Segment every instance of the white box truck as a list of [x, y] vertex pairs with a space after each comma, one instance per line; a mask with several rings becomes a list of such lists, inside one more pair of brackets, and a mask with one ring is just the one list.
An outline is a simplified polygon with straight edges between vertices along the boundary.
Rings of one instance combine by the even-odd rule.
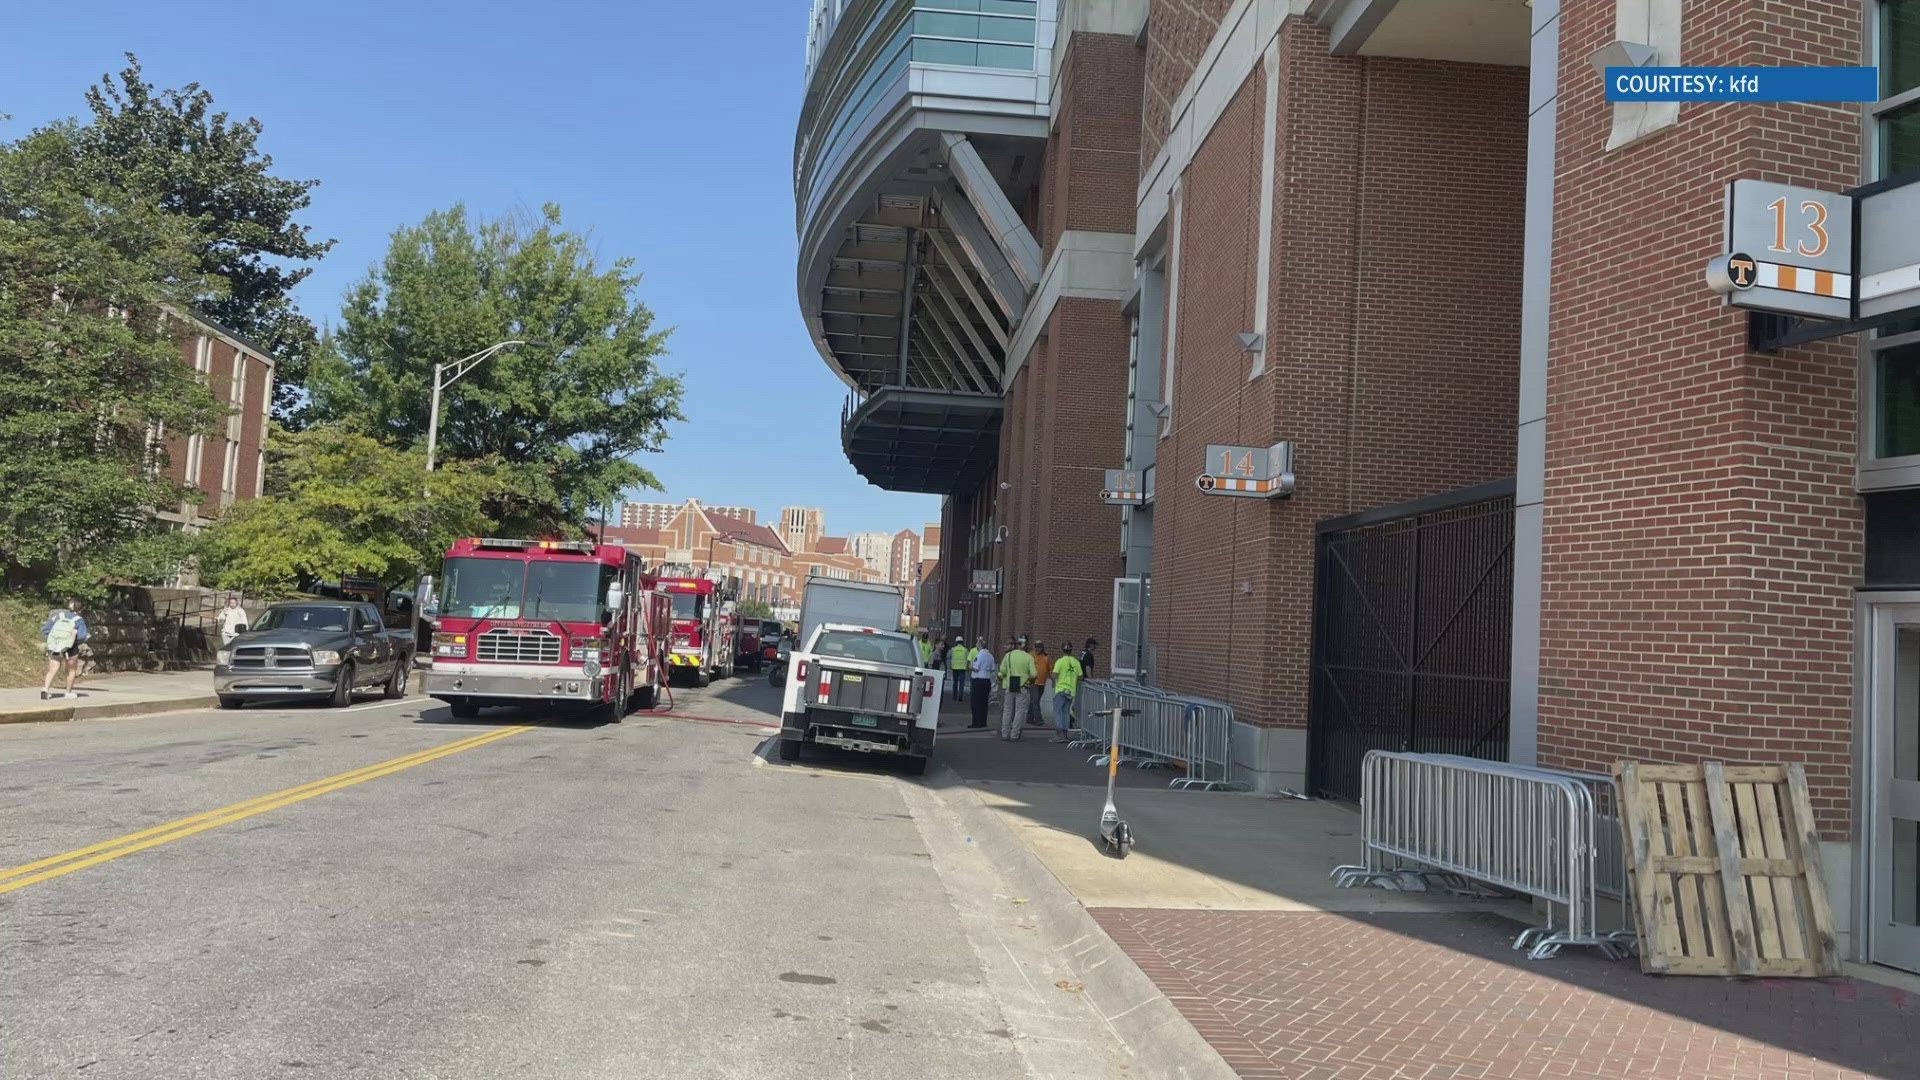
[[821, 624], [830, 622], [889, 631], [900, 630], [904, 601], [902, 589], [896, 585], [809, 576], [802, 595], [798, 641], [805, 645]]
[[807, 742], [858, 751], [899, 755], [908, 773], [922, 774], [932, 751], [938, 724], [942, 670], [922, 666], [914, 637], [898, 629], [903, 605], [903, 592], [896, 586], [812, 577], [802, 598], [800, 648], [790, 656], [791, 672], [783, 693], [780, 757], [788, 761], [797, 760]]

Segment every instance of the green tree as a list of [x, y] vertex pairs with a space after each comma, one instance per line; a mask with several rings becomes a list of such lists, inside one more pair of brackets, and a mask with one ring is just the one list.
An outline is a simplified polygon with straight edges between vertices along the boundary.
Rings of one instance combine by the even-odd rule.
[[199, 273], [192, 223], [130, 192], [101, 187], [89, 180], [71, 125], [55, 125], [0, 147], [0, 447], [0, 574], [14, 581], [37, 581], [96, 562], [152, 529], [152, 510], [178, 505], [188, 493], [167, 476], [163, 436], [209, 431], [224, 411], [182, 359], [181, 336], [187, 324], [172, 313], [216, 287]]
[[739, 616], [746, 619], [765, 619], [773, 617], [770, 606], [764, 602], [756, 600], [748, 600], [739, 602], [736, 609]]
[[394, 448], [421, 445], [426, 438], [433, 368], [514, 338], [531, 343], [500, 352], [465, 376], [444, 397], [438, 447], [447, 459], [498, 460], [510, 484], [488, 509], [515, 536], [584, 531], [596, 511], [634, 487], [660, 487], [654, 476], [631, 458], [662, 447], [669, 422], [681, 419], [681, 381], [658, 368], [668, 332], [655, 330], [653, 313], [634, 296], [640, 279], [626, 258], [602, 270], [583, 235], [562, 229], [560, 210], [549, 204], [538, 218], [523, 216], [471, 224], [463, 207], [430, 214], [420, 225], [396, 231], [384, 262], [348, 293], [340, 327], [324, 345], [313, 377], [317, 416], [354, 423]]
[[308, 207], [315, 180], [289, 180], [272, 175], [273, 160], [257, 148], [263, 126], [257, 118], [237, 121], [213, 109], [213, 96], [196, 82], [179, 89], [159, 91], [144, 79], [138, 59], [130, 53], [117, 81], [108, 75], [86, 93], [92, 121], [74, 130], [82, 164], [91, 181], [152, 200], [161, 209], [191, 220], [197, 235], [196, 254], [200, 270], [220, 287], [194, 296], [195, 305], [210, 318], [254, 341], [277, 358], [274, 411], [284, 421], [300, 422], [316, 332], [312, 323], [300, 314], [289, 294], [312, 270], [295, 264], [322, 258], [334, 241], [315, 241], [295, 218]]
[[336, 581], [344, 575], [371, 575], [390, 585], [404, 585], [437, 561], [455, 538], [486, 533], [490, 524], [482, 505], [498, 494], [502, 482], [491, 464], [453, 461], [433, 473], [425, 488], [424, 451], [389, 448], [366, 434], [328, 424], [292, 434], [276, 428], [269, 444], [283, 493], [243, 502], [224, 515], [207, 533], [202, 550], [202, 573], [217, 585], [268, 598], [283, 596], [312, 581]]

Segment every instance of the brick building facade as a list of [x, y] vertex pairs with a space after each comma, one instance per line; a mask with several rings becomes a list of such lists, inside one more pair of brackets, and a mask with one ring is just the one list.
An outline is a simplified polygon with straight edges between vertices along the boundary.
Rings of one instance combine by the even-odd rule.
[[[1856, 957], [1920, 970], [1920, 769], [1897, 755], [1920, 743], [1920, 322], [1756, 353], [1747, 316], [1704, 287], [1700, 269], [1722, 250], [1727, 183], [1748, 177], [1836, 192], [1920, 166], [1920, 23], [1910, 4], [1872, 0], [1139, 0], [1037, 4], [1030, 98], [999, 75], [946, 83], [939, 110], [909, 90], [862, 115], [837, 95], [863, 68], [829, 18], [816, 44], [799, 149], [803, 311], [826, 360], [856, 388], [841, 428], [851, 461], [876, 484], [944, 495], [934, 605], [960, 611], [967, 636], [1110, 637], [1117, 589], [1148, 594], [1138, 677], [1234, 706], [1233, 775], [1253, 785], [1353, 795], [1329, 779], [1335, 747], [1452, 750], [1589, 771], [1636, 760], [1796, 761], [1807, 766], [1836, 895]], [[1879, 61], [1885, 98], [1873, 105], [1608, 103], [1592, 58], [1616, 40], [1650, 47], [1659, 65], [1854, 65]], [[1223, 498], [1195, 487], [1210, 446], [1292, 446], [1293, 489], [1285, 499]], [[1142, 505], [1101, 506], [1104, 469], [1138, 470], [1148, 496]], [[903, 2], [830, 3], [840, 20], [880, 21]], [[813, 138], [849, 120], [858, 148]], [[1343, 682], [1347, 648], [1373, 682]], [[1366, 564], [1362, 550], [1409, 553]]]
[[219, 403], [232, 410], [221, 428], [212, 434], [187, 436], [158, 432], [166, 451], [167, 474], [174, 482], [197, 490], [203, 498], [159, 510], [155, 516], [182, 528], [198, 530], [228, 506], [261, 495], [264, 481], [264, 449], [273, 396], [275, 358], [231, 332], [201, 318], [181, 317], [182, 361], [198, 372]]

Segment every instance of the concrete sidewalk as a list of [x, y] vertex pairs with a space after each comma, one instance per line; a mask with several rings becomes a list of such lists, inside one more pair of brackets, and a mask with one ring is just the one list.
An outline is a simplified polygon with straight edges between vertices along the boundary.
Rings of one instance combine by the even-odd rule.
[[38, 722], [121, 716], [211, 707], [216, 704], [211, 666], [176, 671], [102, 673], [85, 676], [75, 684], [79, 698], [41, 700], [38, 687], [0, 689], [0, 723]]
[[965, 779], [977, 799], [1078, 902], [1243, 1080], [1424, 1080], [1482, 1078], [1689, 1076], [1706, 1080], [1920, 1076], [1920, 995], [1877, 981], [1659, 978], [1641, 975], [1636, 961], [1608, 961], [1589, 949], [1568, 947], [1552, 960], [1530, 961], [1510, 947], [1514, 934], [1535, 920], [1527, 903], [1330, 886], [1329, 870], [1360, 859], [1359, 815], [1347, 805], [1251, 795], [1167, 790], [1164, 775], [1125, 769], [1116, 804], [1137, 838], [1133, 855], [1123, 860], [1107, 857], [1095, 840], [1105, 773], [1057, 746], [942, 735], [942, 759]]

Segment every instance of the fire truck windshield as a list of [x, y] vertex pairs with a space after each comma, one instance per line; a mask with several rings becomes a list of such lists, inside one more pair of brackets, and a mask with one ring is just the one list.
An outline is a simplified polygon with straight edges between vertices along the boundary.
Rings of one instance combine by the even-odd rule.
[[454, 618], [535, 619], [604, 624], [609, 616], [604, 603], [608, 587], [618, 576], [618, 568], [595, 562], [528, 561], [510, 558], [459, 557], [445, 560], [440, 615]]
[[678, 592], [672, 594], [673, 608], [673, 618], [677, 620], [697, 620], [702, 618], [704, 610], [703, 594]]

